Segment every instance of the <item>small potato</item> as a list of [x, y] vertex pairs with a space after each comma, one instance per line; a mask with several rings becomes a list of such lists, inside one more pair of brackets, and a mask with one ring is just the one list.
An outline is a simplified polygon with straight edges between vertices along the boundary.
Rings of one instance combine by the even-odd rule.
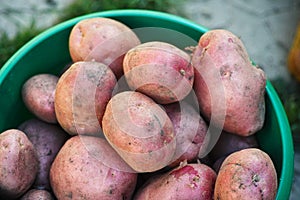
[[141, 43], [139, 39], [131, 29], [124, 24], [118, 21], [108, 18], [95, 17], [97, 18], [83, 19], [75, 25], [72, 30], [69, 37], [69, 48], [71, 57], [74, 62], [81, 61], [95, 61], [103, 63], [111, 68], [115, 75], [119, 79], [123, 74], [123, 70], [122, 66], [123, 58], [126, 52], [132, 48]]
[[51, 193], [46, 190], [30, 189], [32, 190], [27, 191], [22, 197], [22, 198], [19, 199], [21, 200], [54, 200], [53, 195], [52, 197]]
[[107, 104], [112, 95], [113, 90], [116, 84], [116, 79], [111, 69], [102, 63], [94, 62], [87, 62], [81, 61], [73, 64], [60, 78], [58, 82], [55, 94], [55, 108], [57, 120], [64, 130], [71, 135], [93, 135], [97, 136], [101, 133], [101, 122]]
[[200, 149], [204, 140], [207, 130], [207, 125], [198, 112], [191, 106], [187, 103], [183, 101], [182, 102], [163, 105], [166, 111], [172, 122], [174, 128], [174, 132], [176, 137], [176, 151], [171, 164], [168, 166], [177, 166], [181, 162], [185, 160], [189, 162], [196, 161]]
[[33, 145], [27, 137], [23, 132], [15, 129], [10, 129], [0, 134], [0, 195], [1, 199], [15, 199], [19, 197], [25, 193], [29, 189], [33, 183], [38, 171], [38, 160], [36, 151]]
[[223, 162], [226, 158], [228, 156], [223, 156], [219, 158], [212, 164], [212, 170], [213, 168], [218, 175], [220, 169]]
[[22, 91], [22, 98], [26, 106], [35, 116], [44, 121], [50, 123], [57, 123], [54, 106], [54, 99], [55, 89], [58, 81], [58, 77], [54, 75], [48, 74], [40, 74], [33, 76], [27, 80], [23, 86]]
[[155, 41], [144, 43], [133, 48], [127, 52], [124, 58], [123, 65], [124, 73], [129, 86], [132, 90], [136, 90], [149, 96], [158, 103], [163, 104], [173, 103], [181, 100], [189, 94], [192, 89], [194, 78], [194, 68], [190, 63], [191, 59], [189, 55], [180, 49], [168, 43]]
[[70, 62], [66, 64], [59, 73], [58, 76], [59, 77], [60, 77], [72, 66], [73, 62]]
[[210, 155], [207, 155], [201, 158], [199, 158], [200, 163], [210, 166], [214, 165], [213, 164], [212, 159], [208, 156]]
[[69, 139], [61, 149], [54, 161], [51, 168], [50, 175], [51, 186], [56, 197], [60, 200], [75, 199], [108, 200], [116, 199], [125, 200], [130, 200], [136, 185], [137, 175], [120, 157], [103, 138], [101, 138], [90, 136], [74, 136]]
[[51, 165], [58, 152], [63, 145], [70, 136], [60, 127], [56, 125], [47, 123], [37, 119], [31, 119], [22, 123], [18, 128], [25, 133], [35, 148], [36, 150], [39, 162], [38, 168], [38, 172], [35, 180], [33, 184], [33, 188], [40, 189], [44, 189], [51, 190], [49, 179], [49, 174]]
[[214, 195], [214, 199], [225, 200], [230, 200], [234, 199], [245, 200], [261, 199], [268, 200], [274, 200], [276, 196], [277, 190], [277, 176], [275, 168], [272, 161], [268, 155], [260, 149], [254, 148], [249, 148], [239, 151], [235, 152], [231, 154], [226, 158], [222, 164], [216, 180]]
[[208, 200], [213, 198], [214, 185], [216, 178], [216, 173], [209, 167], [203, 164], [185, 164], [173, 170], [162, 175], [159, 175], [151, 179], [136, 192], [138, 193], [134, 196], [134, 200], [156, 200], [160, 199], [167, 200]]
[[132, 91], [126, 91], [117, 94], [110, 99], [103, 117], [102, 125], [104, 134], [107, 140], [118, 153], [132, 168], [138, 172], [152, 172], [160, 169], [168, 165], [173, 157], [174, 156], [176, 143], [172, 122], [164, 110], [150, 98], [141, 93]]
[[232, 33], [226, 30], [218, 29], [209, 31], [202, 35], [196, 48], [193, 53], [192, 62], [195, 69], [194, 89], [199, 102], [200, 108], [205, 118], [218, 126], [222, 126], [225, 131], [244, 136], [252, 135], [263, 127], [265, 115], [265, 102], [264, 98], [266, 82], [265, 73], [259, 68], [252, 65], [246, 50], [241, 40]]
[[138, 173], [137, 184], [135, 190], [136, 191], [137, 191], [148, 181], [154, 177], [157, 176], [164, 174], [171, 170], [172, 168], [167, 166], [167, 167], [161, 169], [153, 172], [142, 173]]
[[220, 136], [217, 142], [209, 154], [210, 157], [213, 161], [214, 162], [221, 157], [226, 156], [227, 156], [232, 153], [246, 148], [258, 148], [259, 146], [255, 135], [251, 135], [247, 137], [229, 133], [223, 131]]

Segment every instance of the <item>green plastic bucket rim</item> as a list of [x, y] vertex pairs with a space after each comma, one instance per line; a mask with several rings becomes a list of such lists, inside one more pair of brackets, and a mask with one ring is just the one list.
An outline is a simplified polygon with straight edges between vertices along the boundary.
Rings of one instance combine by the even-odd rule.
[[[41, 42], [47, 38], [67, 28], [75, 25], [79, 21], [86, 18], [101, 17], [110, 17], [110, 18], [127, 16], [136, 17], [150, 17], [156, 19], [175, 22], [179, 24], [182, 24], [202, 33], [206, 32], [210, 30], [192, 21], [175, 15], [162, 12], [158, 11], [149, 10], [133, 9], [123, 9], [121, 10], [114, 10], [102, 11], [84, 15], [65, 21], [47, 29], [32, 39], [28, 42], [22, 47], [6, 62], [0, 70], [0, 86], [8, 74], [19, 60]], [[289, 191], [288, 193], [289, 195], [292, 187], [292, 183], [293, 177], [294, 172], [293, 168], [294, 164], [294, 155], [293, 142], [290, 128], [288, 120], [285, 111], [281, 102], [274, 88], [269, 80], [267, 80], [266, 89], [276, 114], [281, 133], [285, 133], [285, 137], [283, 137], [283, 134], [280, 134], [282, 143], [284, 143], [286, 148], [283, 148], [282, 151], [283, 156], [282, 163], [281, 175], [279, 179], [280, 181], [277, 194], [285, 194]], [[277, 195], [277, 199], [282, 199], [287, 197], [279, 196]], [[280, 112], [282, 115], [278, 116]]]

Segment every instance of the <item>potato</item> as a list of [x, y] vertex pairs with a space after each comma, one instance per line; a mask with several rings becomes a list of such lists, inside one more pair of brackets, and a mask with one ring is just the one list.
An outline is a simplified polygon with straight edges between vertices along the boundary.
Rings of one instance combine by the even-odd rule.
[[[154, 171], [154, 172], [138, 173], [137, 184], [135, 189], [135, 193], [134, 194], [145, 184], [146, 184], [146, 182], [153, 178], [153, 177], [161, 175], [165, 173], [166, 173], [172, 169], [174, 169], [168, 166], [166, 167], [165, 167], [159, 170]], [[178, 167], [177, 165], [176, 167]]]
[[24, 103], [28, 109], [30, 111], [37, 117], [42, 120], [49, 123], [57, 123], [54, 106], [54, 99], [55, 89], [58, 81], [58, 77], [54, 75], [50, 74], [39, 74], [33, 76], [27, 80], [24, 84], [22, 88], [22, 98]]
[[246, 50], [241, 40], [232, 33], [226, 30], [217, 29], [209, 31], [202, 35], [192, 57], [192, 62], [195, 68], [194, 89], [198, 99], [200, 108], [204, 116], [207, 120], [214, 118], [211, 122], [218, 126], [224, 125], [223, 129], [228, 132], [234, 133], [240, 135], [247, 136], [253, 134], [262, 128], [264, 123], [265, 111], [265, 102], [264, 98], [266, 82], [264, 71], [252, 65]]
[[223, 156], [219, 158], [212, 164], [212, 170], [213, 168], [218, 175], [220, 169], [223, 162], [226, 158], [228, 156]]
[[207, 156], [201, 157], [198, 159], [200, 162], [200, 163], [210, 166], [214, 165], [213, 164], [212, 160], [209, 156], [209, 154], [205, 155]]
[[223, 131], [220, 136], [217, 142], [213, 148], [210, 152], [209, 155], [213, 162], [217, 160], [219, 158], [225, 156], [227, 156], [232, 153], [246, 148], [258, 148], [259, 146], [255, 135], [251, 135], [247, 137], [229, 133]]
[[185, 160], [189, 162], [196, 161], [201, 146], [203, 142], [207, 131], [207, 127], [206, 123], [195, 109], [186, 102], [182, 101], [182, 102], [163, 105], [166, 111], [173, 124], [174, 130], [176, 137], [176, 151], [171, 163], [170, 166], [177, 166], [181, 162]]
[[209, 167], [203, 164], [186, 164], [164, 174], [154, 177], [147, 182], [143, 187], [139, 189], [137, 193], [134, 197], [134, 200], [155, 200], [159, 199], [168, 200], [192, 200], [190, 199], [205, 200], [212, 199], [213, 195], [214, 185], [216, 178], [216, 173]]
[[70, 62], [63, 66], [63, 68], [59, 71], [58, 76], [60, 77], [71, 67], [74, 62], [70, 61], [72, 62]]
[[213, 148], [209, 153], [209, 156], [213, 163], [212, 168], [218, 173], [221, 166], [226, 157], [232, 153], [241, 150], [248, 148], [258, 148], [259, 146], [258, 142], [255, 135], [246, 136], [242, 136], [225, 132], [226, 131], [223, 131], [220, 136], [217, 142]]
[[21, 200], [54, 200], [54, 199], [51, 194], [51, 193], [46, 190], [30, 189], [32, 190], [27, 191], [22, 197], [22, 198], [19, 199]]
[[14, 129], [10, 129], [5, 131], [0, 134], [0, 164], [0, 195], [1, 199], [15, 199], [19, 197], [23, 194], [30, 188], [33, 183], [35, 178], [38, 171], [38, 160], [36, 151], [34, 147], [30, 141], [25, 134], [21, 131]]
[[50, 180], [53, 191], [55, 195], [59, 200], [72, 199], [97, 199], [102, 200], [121, 199], [130, 200], [136, 185], [137, 175], [118, 155], [103, 138], [101, 138], [90, 136], [74, 136], [68, 140], [59, 152], [52, 165], [50, 172]]
[[141, 93], [132, 91], [126, 91], [117, 94], [111, 98], [106, 108], [102, 122], [103, 132], [106, 138], [111, 145], [118, 153], [132, 168], [138, 172], [150, 172], [158, 170], [168, 165], [175, 153], [176, 143], [172, 122], [164, 110], [150, 98]]
[[101, 132], [101, 121], [107, 104], [112, 95], [112, 92], [116, 84], [116, 79], [111, 69], [102, 63], [81, 61], [73, 64], [60, 78], [58, 82], [55, 94], [55, 108], [57, 119], [62, 128], [71, 135], [75, 135], [79, 134], [84, 135], [99, 135]]
[[221, 166], [219, 173], [216, 180], [214, 195], [214, 199], [224, 200], [228, 199], [251, 200], [255, 199], [274, 200], [276, 196], [277, 190], [277, 175], [272, 161], [270, 157], [266, 153], [259, 149], [255, 148], [248, 148], [235, 152], [231, 154], [226, 158]]
[[63, 145], [70, 136], [60, 127], [56, 125], [47, 123], [37, 119], [29, 119], [21, 124], [18, 128], [25, 133], [35, 148], [36, 150], [39, 162], [38, 168], [38, 172], [35, 180], [33, 184], [33, 188], [51, 190], [49, 179], [49, 174], [51, 165], [58, 152]]
[[69, 49], [71, 57], [74, 62], [81, 61], [95, 61], [103, 63], [109, 66], [115, 74], [118, 79], [123, 75], [123, 70], [122, 65], [124, 54], [130, 49], [139, 44], [140, 44], [140, 40], [130, 28], [118, 21], [108, 18], [95, 17], [97, 18], [83, 19], [75, 25], [72, 30], [69, 37]]
[[189, 94], [192, 89], [194, 78], [194, 69], [190, 63], [191, 59], [189, 54], [174, 46], [168, 43], [155, 41], [144, 43], [133, 48], [126, 53], [123, 63], [123, 68], [126, 79], [131, 89], [145, 94], [149, 96], [159, 103], [164, 104], [172, 103], [181, 100]]

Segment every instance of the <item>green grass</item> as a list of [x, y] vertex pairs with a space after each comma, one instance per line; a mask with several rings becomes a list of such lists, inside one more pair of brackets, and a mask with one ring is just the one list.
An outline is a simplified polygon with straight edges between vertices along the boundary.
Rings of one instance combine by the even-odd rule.
[[300, 143], [300, 83], [294, 79], [293, 78], [289, 81], [283, 80], [284, 79], [279, 79], [273, 80], [271, 81], [279, 96], [282, 102], [288, 118], [291, 128], [291, 130], [293, 134], [294, 142], [299, 143]]
[[161, 11], [173, 13], [182, 15], [184, 13], [180, 13], [178, 7], [181, 1], [175, 0], [129, 0], [125, 1], [119, 0], [101, 0], [103, 1], [95, 0], [75, 0], [73, 4], [72, 4], [63, 11], [61, 16], [59, 17], [59, 21], [64, 21], [68, 19], [88, 13], [106, 10], [119, 9], [128, 9], [132, 8], [139, 9], [145, 9]]
[[29, 25], [29, 26], [22, 29], [14, 36], [16, 37], [10, 38], [6, 33], [2, 33], [0, 37], [0, 69], [8, 59], [20, 48], [28, 41], [44, 30], [36, 27], [34, 23], [33, 23]]
[[[61, 11], [56, 21], [53, 25], [72, 18], [89, 13], [107, 10], [118, 9], [145, 9], [161, 11], [180, 15], [184, 15], [179, 7], [183, 0], [126, 0], [128, 1], [120, 0], [73, 0], [75, 1]], [[5, 33], [0, 34], [0, 68], [4, 65], [7, 60], [21, 47], [27, 42], [35, 36], [43, 31], [49, 27], [42, 28], [38, 28], [33, 21], [28, 27], [23, 27], [20, 31], [16, 33], [15, 37], [11, 38]]]

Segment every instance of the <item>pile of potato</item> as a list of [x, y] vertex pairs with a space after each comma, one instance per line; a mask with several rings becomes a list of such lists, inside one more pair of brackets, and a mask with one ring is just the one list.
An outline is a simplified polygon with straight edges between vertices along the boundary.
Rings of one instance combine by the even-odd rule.
[[[191, 51], [179, 48], [166, 42], [156, 41], [142, 43], [136, 34], [130, 28], [118, 21], [108, 18], [90, 18], [78, 22], [73, 28], [69, 37], [69, 50], [73, 62], [65, 69], [60, 77], [50, 74], [38, 74], [25, 81], [22, 90], [22, 97], [27, 109], [34, 114], [35, 118], [25, 121], [17, 127], [6, 131], [0, 134], [0, 196], [6, 199], [86, 199], [155, 200], [159, 199], [170, 200], [213, 199], [217, 200], [236, 199], [275, 199], [277, 190], [277, 175], [272, 161], [268, 155], [260, 149], [254, 134], [264, 125], [265, 111], [264, 99], [266, 80], [264, 72], [252, 64], [244, 46], [239, 38], [227, 30], [211, 30], [202, 35], [197, 46]], [[212, 136], [218, 141], [215, 145]]]

